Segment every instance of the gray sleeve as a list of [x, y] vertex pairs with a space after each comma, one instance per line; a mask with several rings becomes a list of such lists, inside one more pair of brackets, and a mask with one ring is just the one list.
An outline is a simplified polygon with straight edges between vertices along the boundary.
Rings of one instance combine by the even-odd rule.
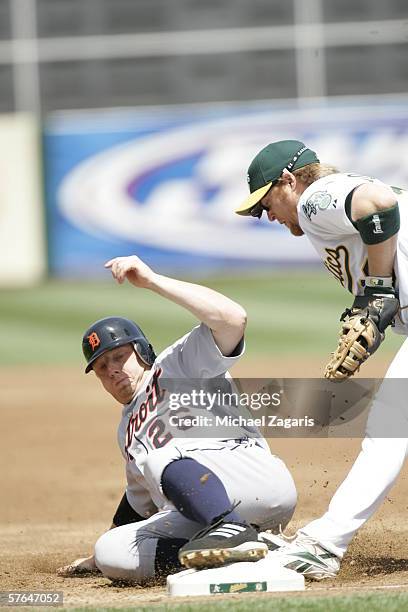
[[243, 337], [230, 357], [223, 355], [216, 344], [211, 331], [207, 325], [201, 323], [182, 339], [178, 347], [181, 368], [185, 376], [193, 378], [210, 378], [222, 375], [231, 367], [235, 364], [244, 352], [245, 348], [244, 338]]
[[147, 518], [158, 511], [152, 500], [150, 494], [146, 488], [142, 486], [142, 484], [135, 479], [128, 465], [126, 471], [127, 480], [126, 495], [128, 501], [133, 510], [143, 517]]

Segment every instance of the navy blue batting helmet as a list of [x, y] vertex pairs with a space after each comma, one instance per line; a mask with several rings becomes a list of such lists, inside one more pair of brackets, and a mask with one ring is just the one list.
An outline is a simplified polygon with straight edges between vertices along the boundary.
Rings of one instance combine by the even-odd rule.
[[87, 363], [85, 371], [87, 373], [91, 370], [94, 362], [97, 358], [107, 351], [129, 343], [133, 344], [136, 352], [143, 362], [150, 366], [152, 365], [156, 358], [153, 348], [144, 334], [137, 324], [130, 320], [122, 317], [113, 316], [102, 319], [95, 322], [90, 326], [83, 336], [82, 345], [83, 353], [86, 359]]

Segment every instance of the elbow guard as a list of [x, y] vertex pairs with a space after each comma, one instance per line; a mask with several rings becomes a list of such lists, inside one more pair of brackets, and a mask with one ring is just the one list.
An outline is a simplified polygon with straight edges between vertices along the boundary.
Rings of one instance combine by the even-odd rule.
[[358, 230], [363, 241], [367, 245], [372, 245], [382, 243], [394, 235], [397, 234], [400, 228], [400, 217], [398, 203], [396, 203], [393, 207], [367, 215], [354, 222], [355, 227]]

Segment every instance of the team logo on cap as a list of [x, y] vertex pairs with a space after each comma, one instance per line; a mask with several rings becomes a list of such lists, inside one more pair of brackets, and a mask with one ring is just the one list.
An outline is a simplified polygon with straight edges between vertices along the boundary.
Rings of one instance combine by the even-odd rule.
[[92, 332], [87, 338], [90, 346], [91, 346], [93, 352], [100, 344], [100, 340], [96, 332]]

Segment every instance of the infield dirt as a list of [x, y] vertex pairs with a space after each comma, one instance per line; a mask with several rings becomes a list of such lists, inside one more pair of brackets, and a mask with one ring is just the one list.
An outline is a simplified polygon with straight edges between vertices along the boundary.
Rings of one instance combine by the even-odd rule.
[[[33, 368], [21, 367], [0, 369], [2, 500], [0, 511], [0, 590], [63, 590], [65, 606], [136, 606], [168, 601], [163, 585], [146, 588], [118, 588], [102, 577], [62, 579], [55, 574], [56, 567], [91, 553], [93, 544], [99, 535], [107, 529], [125, 486], [123, 461], [116, 444], [116, 429], [121, 407], [106, 396], [92, 376], [84, 376], [81, 370], [72, 368]], [[397, 483], [376, 515], [358, 534], [351, 545], [336, 581], [309, 584], [304, 596], [368, 589], [394, 585], [408, 591], [408, 539], [406, 533], [406, 520], [408, 508], [408, 475], [405, 467]], [[294, 439], [271, 439], [271, 450], [284, 460], [292, 472], [298, 489], [299, 499], [294, 519], [286, 532], [291, 534], [300, 526], [323, 512], [336, 488], [345, 476], [359, 450], [360, 439]], [[235, 368], [233, 373], [238, 376], [288, 376], [320, 376], [321, 364], [311, 360], [247, 362]], [[365, 365], [364, 376], [383, 376], [387, 361], [373, 360]]]

